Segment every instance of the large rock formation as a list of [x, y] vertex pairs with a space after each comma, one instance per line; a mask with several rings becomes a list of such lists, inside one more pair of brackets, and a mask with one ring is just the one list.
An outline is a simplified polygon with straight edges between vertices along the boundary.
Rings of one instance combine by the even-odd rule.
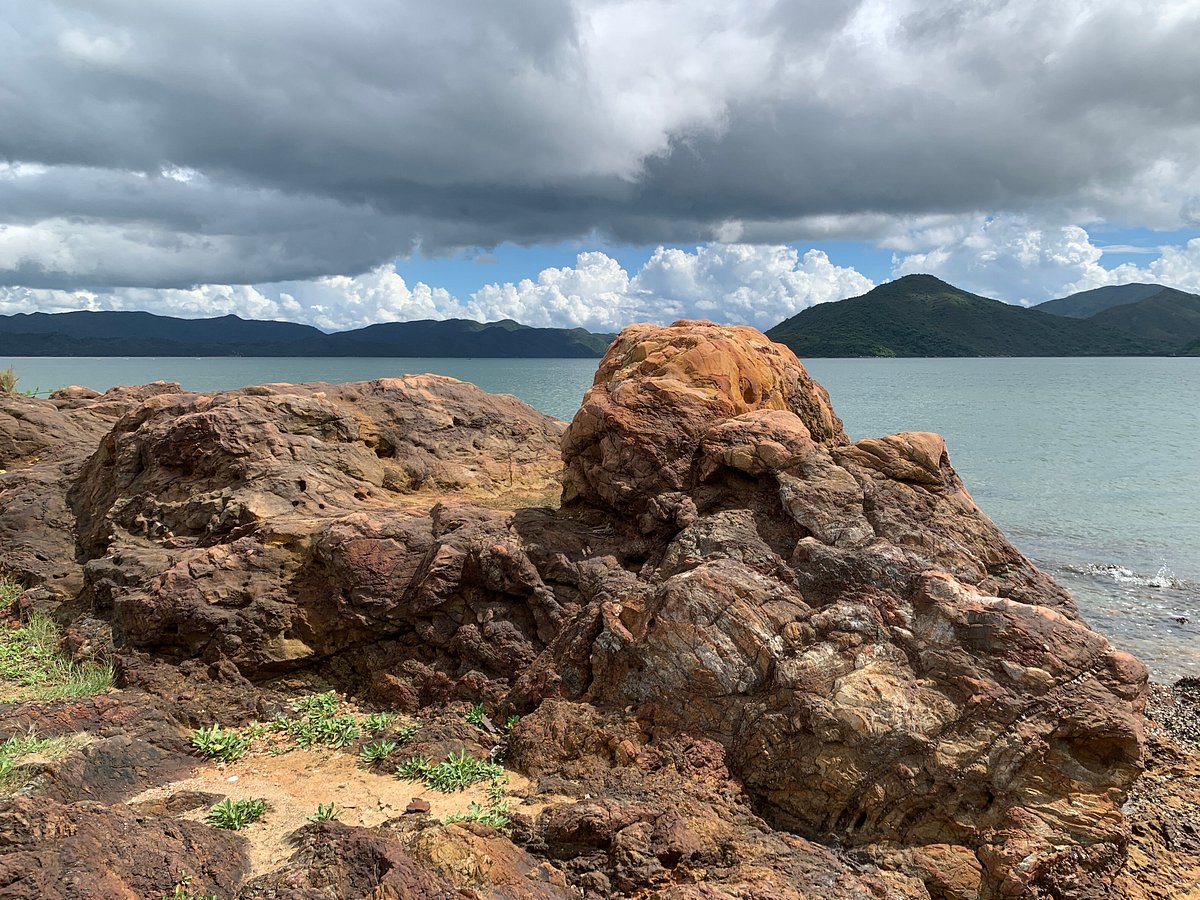
[[[1070, 597], [1011, 546], [968, 496], [938, 435], [909, 433], [851, 443], [823, 391], [789, 351], [750, 329], [689, 322], [627, 328], [611, 348], [568, 430], [517, 402], [432, 376], [341, 386], [269, 386], [208, 396], [159, 393], [130, 408], [74, 470], [69, 506], [56, 514], [76, 540], [85, 586], [76, 603], [110, 624], [128, 686], [143, 686], [194, 723], [228, 697], [235, 711], [264, 706], [254, 687], [280, 675], [317, 674], [366, 699], [407, 712], [461, 698], [527, 714], [511, 735], [512, 759], [552, 797], [529, 826], [529, 848], [568, 870], [575, 887], [596, 896], [652, 891], [687, 896], [1095, 897], [1107, 890], [1124, 854], [1123, 797], [1139, 771], [1146, 670], [1083, 624]], [[562, 507], [544, 502], [562, 467]], [[312, 867], [306, 857], [289, 870], [288, 885]], [[822, 844], [853, 853], [853, 864]]]
[[[728, 748], [732, 769], [777, 824], [888, 855], [905, 847], [949, 846], [986, 895], [1015, 894], [1067, 867], [1111, 872], [1122, 857], [1120, 797], [1138, 773], [1146, 673], [1141, 664], [1083, 625], [1068, 595], [1034, 568], [975, 506], [950, 464], [943, 441], [934, 434], [903, 434], [849, 444], [829, 404], [788, 351], [773, 344], [758, 352], [753, 332], [680, 322], [670, 328], [630, 328], [611, 349], [578, 415], [564, 437], [565, 497], [623, 517], [642, 510], [639, 527], [665, 534], [629, 589], [600, 606], [583, 660], [574, 634], [544, 655], [539, 664], [552, 672], [565, 654], [572, 669], [588, 668], [587, 689], [563, 691], [597, 702], [632, 703], [643, 720], [713, 736]], [[670, 412], [656, 417], [653, 396], [671, 397]], [[539, 670], [529, 678], [539, 686], [557, 681]]]

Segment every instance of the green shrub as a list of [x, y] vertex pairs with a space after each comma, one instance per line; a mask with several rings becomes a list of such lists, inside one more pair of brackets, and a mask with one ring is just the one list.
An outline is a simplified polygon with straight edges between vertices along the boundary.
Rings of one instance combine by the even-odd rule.
[[0, 394], [13, 394], [19, 380], [11, 366], [0, 372]]
[[401, 744], [408, 743], [421, 730], [421, 723], [411, 723], [397, 728], [395, 734], [396, 738]]
[[214, 827], [236, 831], [258, 820], [265, 814], [267, 807], [265, 801], [261, 799], [249, 799], [233, 800], [229, 798], [213, 806], [207, 814], [206, 821]]
[[446, 823], [465, 822], [481, 822], [499, 830], [505, 830], [512, 824], [507, 801], [482, 807], [478, 803], [471, 801], [466, 812], [452, 814], [445, 819]]
[[358, 739], [361, 733], [357, 720], [352, 715], [337, 715], [340, 703], [335, 693], [331, 691], [303, 698], [293, 703], [294, 710], [303, 714], [297, 720], [280, 715], [271, 723], [270, 728], [275, 731], [285, 733], [302, 749], [318, 744], [336, 748], [344, 747]]
[[484, 704], [479, 703], [472, 706], [466, 715], [466, 721], [470, 724], [478, 726], [482, 724], [485, 717], [485, 711]]

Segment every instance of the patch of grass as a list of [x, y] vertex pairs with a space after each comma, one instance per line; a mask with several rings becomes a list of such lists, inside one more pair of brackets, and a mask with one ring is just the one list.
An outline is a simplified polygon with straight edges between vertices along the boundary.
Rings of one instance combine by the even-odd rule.
[[307, 817], [307, 821], [314, 822], [329, 821], [338, 819], [342, 811], [336, 807], [334, 803], [328, 804], [319, 804], [315, 813]]
[[22, 590], [20, 585], [5, 579], [0, 578], [0, 613], [6, 612], [18, 598]]
[[13, 394], [19, 379], [11, 366], [3, 370], [0, 370], [0, 394]]
[[422, 755], [414, 755], [396, 766], [395, 773], [400, 779], [416, 781], [424, 779], [429, 769], [432, 765], [431, 761]]
[[261, 818], [265, 814], [267, 807], [265, 801], [260, 799], [249, 799], [233, 800], [229, 798], [211, 807], [205, 819], [213, 827], [233, 830], [239, 830]]
[[457, 755], [452, 753], [443, 762], [433, 763], [422, 756], [412, 757], [396, 767], [396, 775], [407, 780], [424, 780], [428, 788], [446, 793], [458, 791], [482, 781], [504, 778], [504, 768], [494, 763], [478, 759], [461, 750]]
[[103, 692], [113, 686], [114, 672], [111, 664], [94, 662], [76, 663], [66, 658], [59, 650], [60, 632], [56, 623], [44, 613], [34, 612], [20, 628], [0, 628], [0, 682], [7, 682], [9, 699], [19, 700], [38, 699], [60, 699], [87, 696]]
[[86, 742], [86, 736], [79, 735], [39, 738], [34, 730], [23, 735], [10, 737], [0, 744], [0, 796], [8, 796], [23, 787], [31, 774], [26, 764], [30, 757], [51, 761], [59, 759]]
[[190, 743], [202, 755], [227, 762], [235, 761], [245, 754], [249, 747], [250, 741], [235, 729], [222, 729], [218, 722], [209, 727], [196, 729], [191, 735]]
[[367, 716], [363, 719], [362, 726], [365, 730], [375, 735], [381, 734], [395, 719], [394, 715], [386, 713], [375, 713]]
[[359, 754], [359, 760], [366, 765], [370, 765], [387, 760], [399, 747], [398, 741], [390, 740], [378, 740], [364, 745]]
[[478, 726], [482, 724], [485, 717], [485, 709], [483, 703], [479, 703], [472, 706], [466, 715], [466, 721], [470, 724]]

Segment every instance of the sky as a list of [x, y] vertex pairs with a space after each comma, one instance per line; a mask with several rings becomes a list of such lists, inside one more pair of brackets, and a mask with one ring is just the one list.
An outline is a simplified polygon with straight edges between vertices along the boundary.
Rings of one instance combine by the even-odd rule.
[[0, 313], [129, 308], [189, 317], [227, 314], [297, 321], [334, 331], [382, 321], [459, 317], [611, 331], [631, 322], [702, 318], [768, 327], [810, 305], [856, 295], [904, 273], [928, 272], [973, 292], [1024, 305], [1107, 284], [1148, 280], [1200, 292], [1200, 0], [810, 0], [722, 2], [649, 0], [462, 0], [452, 5], [404, 0], [43, 0], [0, 5]]

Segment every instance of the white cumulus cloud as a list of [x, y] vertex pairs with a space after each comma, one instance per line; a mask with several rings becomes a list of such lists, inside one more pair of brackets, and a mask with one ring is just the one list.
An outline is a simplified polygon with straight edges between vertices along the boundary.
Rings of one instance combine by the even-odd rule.
[[616, 330], [633, 321], [667, 321], [683, 318], [703, 318], [725, 323], [743, 323], [766, 329], [810, 305], [864, 293], [874, 283], [853, 268], [835, 266], [822, 250], [810, 250], [801, 257], [795, 248], [784, 245], [706, 244], [689, 251], [659, 247], [632, 277], [604, 252], [581, 253], [574, 267], [546, 269], [534, 280], [489, 285], [474, 293], [470, 307], [474, 318], [511, 318], [533, 325], [578, 325], [594, 330]]
[[493, 321], [508, 318], [530, 325], [548, 327], [582, 327], [598, 331], [615, 331], [634, 321], [665, 322], [681, 318], [706, 318], [725, 323], [746, 323], [765, 329], [808, 306], [865, 292], [874, 284], [853, 268], [834, 265], [824, 252], [774, 245], [708, 244], [689, 251], [659, 247], [632, 277], [615, 259], [598, 250], [578, 254], [574, 266], [544, 268], [535, 278], [484, 286], [465, 299], [419, 281], [411, 287], [391, 264], [354, 276], [328, 276], [307, 280], [254, 285], [208, 284], [189, 289], [115, 288], [97, 291], [18, 287], [0, 288], [0, 313], [85, 309], [152, 310], [160, 314], [195, 317], [233, 313], [248, 318], [303, 322], [327, 330], [344, 330], [384, 321], [459, 318]]
[[943, 242], [927, 250], [898, 258], [893, 271], [897, 276], [926, 272], [976, 294], [1028, 305], [1100, 286], [1138, 282], [1150, 282], [1193, 291], [1200, 289], [1200, 239], [1193, 239], [1183, 246], [1164, 246], [1157, 249], [1158, 256], [1143, 267], [1129, 262], [1109, 269], [1100, 263], [1106, 251], [1095, 243], [1085, 229], [1077, 225], [1040, 226], [1023, 217], [1002, 216], [985, 218], [943, 235]]

